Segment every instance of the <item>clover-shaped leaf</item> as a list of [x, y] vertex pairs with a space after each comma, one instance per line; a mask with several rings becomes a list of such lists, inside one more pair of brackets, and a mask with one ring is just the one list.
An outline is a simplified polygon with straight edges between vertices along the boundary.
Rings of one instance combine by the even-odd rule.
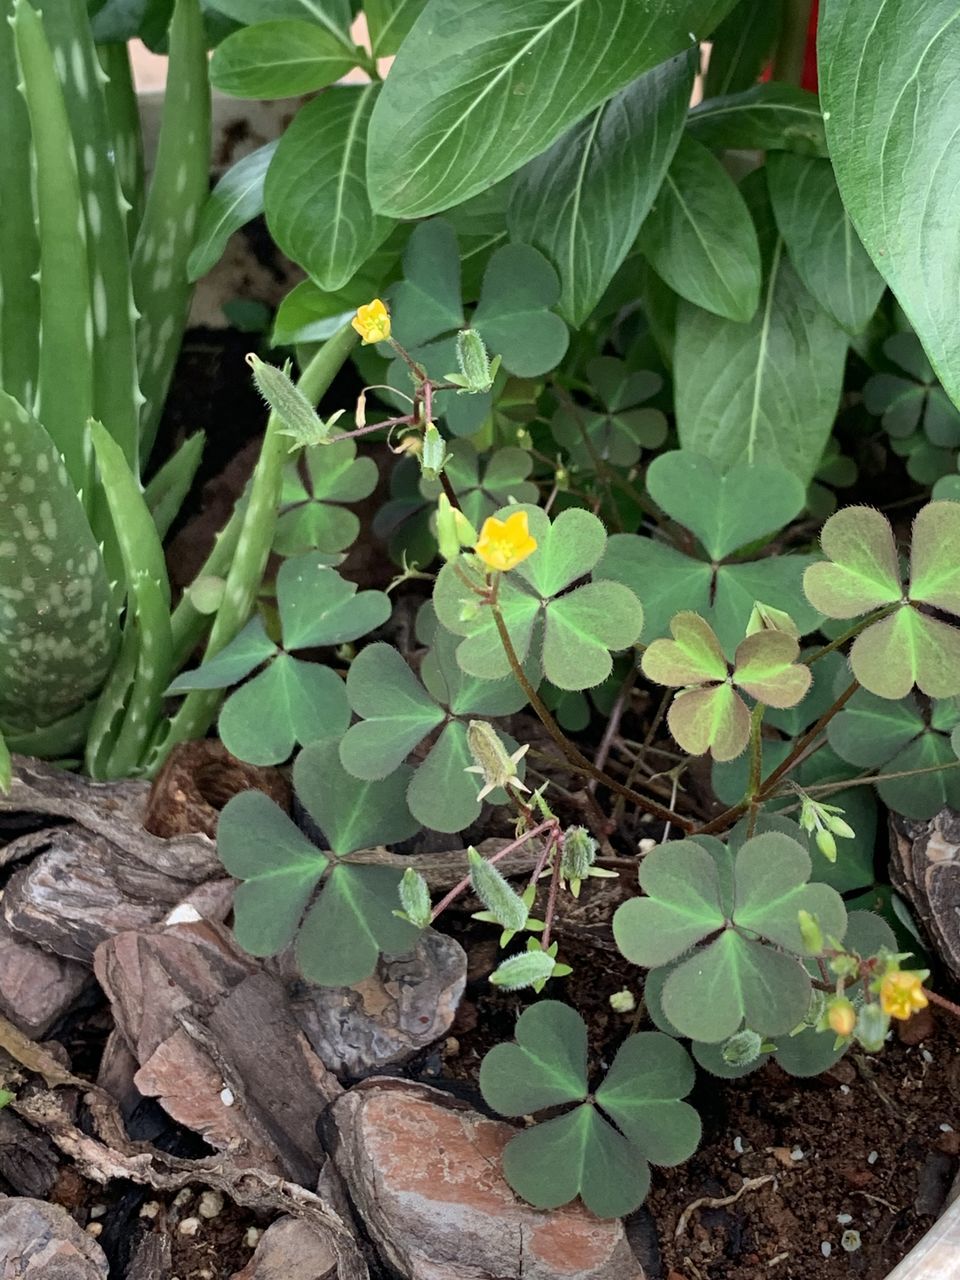
[[285, 472], [281, 497], [281, 507], [273, 547], [279, 554], [287, 556], [315, 550], [325, 554], [341, 551], [355, 541], [360, 529], [360, 521], [356, 515], [339, 504], [356, 502], [371, 495], [377, 483], [377, 464], [368, 456], [358, 457], [355, 440], [346, 439], [329, 445], [318, 445], [305, 450], [302, 461], [290, 465]]
[[660, 409], [639, 406], [662, 388], [662, 379], [659, 374], [649, 371], [632, 371], [625, 362], [612, 357], [599, 356], [587, 364], [587, 376], [594, 394], [603, 407], [602, 412], [575, 405], [562, 405], [553, 416], [551, 429], [557, 442], [563, 446], [576, 466], [585, 471], [595, 470], [598, 460], [620, 467], [629, 467], [636, 463], [643, 448], [655, 448], [663, 443], [667, 432], [667, 421]]
[[731, 655], [744, 634], [752, 610], [758, 601], [791, 614], [802, 636], [817, 627], [822, 615], [804, 602], [800, 588], [804, 570], [815, 561], [813, 556], [782, 555], [753, 559], [736, 558], [784, 527], [803, 508], [804, 496], [802, 484], [784, 469], [741, 463], [722, 474], [713, 461], [685, 449], [658, 456], [647, 469], [650, 494], [670, 517], [694, 533], [704, 549], [700, 559], [654, 538], [622, 533], [611, 537], [597, 574], [628, 585], [643, 598], [645, 610], [645, 635], [651, 640], [667, 635], [671, 617], [680, 610], [696, 611], [709, 620], [726, 654]]
[[843, 508], [825, 523], [820, 540], [828, 560], [809, 566], [804, 575], [804, 591], [813, 605], [829, 617], [848, 620], [882, 608], [886, 614], [857, 635], [850, 652], [850, 666], [858, 681], [873, 694], [890, 699], [902, 699], [915, 684], [930, 697], [943, 698], [960, 693], [960, 630], [922, 610], [922, 606], [960, 615], [960, 505], [949, 501], [934, 501], [922, 508], [914, 521], [911, 547], [909, 588], [903, 589], [894, 535], [888, 520], [873, 508], [858, 506]]
[[638, 881], [647, 896], [624, 903], [614, 915], [614, 934], [619, 949], [631, 962], [651, 968], [677, 962], [663, 985], [662, 1002], [665, 1015], [680, 1034], [709, 1043], [727, 1039], [744, 1024], [762, 1035], [784, 1034], [800, 1023], [810, 999], [810, 980], [799, 958], [806, 950], [798, 923], [798, 912], [805, 909], [817, 918], [826, 936], [843, 938], [847, 918], [841, 897], [827, 885], [807, 883], [812, 869], [809, 856], [797, 842], [775, 831], [747, 840], [734, 856], [732, 889], [727, 883], [726, 857], [697, 841], [676, 842], [653, 850], [642, 862]]
[[601, 1216], [621, 1216], [640, 1205], [649, 1187], [649, 1162], [666, 1165], [678, 1164], [695, 1151], [700, 1135], [700, 1120], [693, 1108], [681, 1100], [694, 1086], [694, 1069], [687, 1053], [675, 1040], [654, 1031], [630, 1036], [622, 1045], [592, 1100], [588, 1100], [587, 1035], [584, 1021], [567, 1006], [555, 1001], [542, 1001], [522, 1012], [516, 1027], [516, 1044], [499, 1044], [486, 1055], [481, 1066], [480, 1085], [487, 1104], [504, 1115], [518, 1116], [566, 1103], [580, 1103], [574, 1110], [516, 1134], [504, 1149], [503, 1173], [514, 1190], [538, 1208], [555, 1208], [579, 1195], [589, 1209]]
[[[277, 805], [262, 792], [253, 790], [234, 796], [223, 809], [218, 826], [218, 851], [227, 871], [242, 881], [234, 900], [235, 934], [240, 945], [254, 956], [276, 955], [296, 939], [297, 962], [305, 977], [324, 985], [349, 985], [370, 976], [381, 952], [401, 955], [414, 947], [419, 931], [394, 915], [401, 872], [388, 867], [354, 864], [318, 849]], [[345, 818], [347, 805], [359, 797], [350, 795], [351, 779], [336, 776], [336, 748], [311, 758], [309, 748], [299, 758], [295, 772], [299, 793], [330, 842], [357, 848], [366, 840], [399, 839], [410, 833], [409, 815], [389, 784], [357, 827]], [[319, 793], [340, 784], [341, 797], [318, 807], [315, 802]], [[320, 895], [308, 910], [308, 904], [322, 881]], [[324, 774], [319, 788], [314, 772], [319, 768]]]
[[811, 684], [810, 667], [798, 664], [799, 642], [783, 631], [759, 631], [741, 641], [735, 652], [732, 673], [728, 668], [720, 643], [710, 625], [696, 613], [680, 612], [670, 622], [673, 639], [658, 639], [648, 646], [641, 661], [644, 674], [657, 683], [681, 689], [672, 702], [667, 718], [672, 734], [683, 749], [698, 756], [709, 750], [717, 761], [732, 760], [746, 748], [750, 732], [750, 712], [738, 689], [773, 707], [793, 707], [803, 698]]
[[870, 413], [881, 417], [883, 426], [890, 436], [899, 439], [910, 438], [922, 425], [922, 431], [931, 445], [942, 448], [954, 448], [960, 444], [960, 412], [941, 387], [917, 337], [911, 333], [899, 333], [888, 338], [883, 347], [884, 354], [900, 372], [880, 372], [870, 377], [864, 388], [864, 403]]
[[[467, 722], [457, 717], [508, 714], [519, 709], [527, 699], [516, 681], [485, 682], [462, 675], [453, 654], [456, 639], [438, 628], [433, 647], [424, 660], [423, 685], [393, 646], [381, 643], [366, 646], [350, 666], [345, 689], [352, 710], [363, 719], [345, 731], [340, 744], [340, 761], [353, 777], [373, 781], [394, 773], [415, 748], [442, 723], [442, 731], [410, 778], [407, 800], [412, 815], [424, 825], [441, 832], [459, 832], [479, 817], [481, 782], [465, 769], [475, 764], [467, 744]], [[517, 749], [513, 739], [501, 734], [508, 753]], [[501, 803], [505, 798], [499, 789], [492, 794], [492, 803]]]
[[[505, 507], [497, 514], [502, 519], [519, 510], [527, 511], [530, 530], [538, 549], [511, 572], [500, 577], [498, 603], [513, 646], [522, 664], [531, 656], [540, 660], [546, 677], [561, 690], [582, 690], [602, 683], [612, 671], [611, 651], [624, 650], [636, 642], [643, 625], [643, 610], [635, 595], [621, 584], [595, 580], [569, 590], [575, 582], [592, 571], [603, 553], [607, 535], [600, 520], [579, 508], [567, 508], [553, 521], [539, 508], [525, 505]], [[466, 673], [485, 679], [499, 679], [511, 674], [491, 607], [475, 604], [461, 574], [478, 578], [470, 556], [443, 566], [433, 596], [438, 621], [450, 632], [465, 637], [457, 650], [457, 662]]]

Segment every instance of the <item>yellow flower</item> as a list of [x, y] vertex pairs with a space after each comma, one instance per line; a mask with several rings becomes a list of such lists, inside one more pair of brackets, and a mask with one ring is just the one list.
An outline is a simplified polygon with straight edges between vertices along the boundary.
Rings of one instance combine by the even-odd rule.
[[880, 1003], [884, 1013], [901, 1020], [908, 1020], [915, 1012], [927, 1007], [929, 1002], [922, 988], [922, 977], [914, 972], [894, 970], [887, 973], [882, 980], [880, 988]]
[[834, 997], [828, 1004], [828, 1011], [827, 1018], [830, 1029], [840, 1036], [847, 1037], [852, 1034], [856, 1021], [856, 1011], [850, 1000], [843, 997]]
[[486, 565], [495, 570], [508, 571], [514, 568], [537, 549], [537, 542], [529, 532], [528, 517], [526, 511], [517, 511], [504, 521], [492, 517], [486, 518], [474, 551]]
[[384, 341], [390, 337], [391, 331], [390, 317], [386, 306], [378, 297], [369, 303], [358, 307], [356, 314], [351, 323], [353, 327], [361, 337], [363, 346]]

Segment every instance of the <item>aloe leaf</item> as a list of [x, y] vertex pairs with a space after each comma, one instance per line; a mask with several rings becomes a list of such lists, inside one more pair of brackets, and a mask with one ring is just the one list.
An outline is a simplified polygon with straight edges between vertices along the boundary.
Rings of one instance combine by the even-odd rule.
[[138, 103], [127, 42], [108, 42], [97, 46], [100, 63], [107, 78], [104, 87], [105, 102], [112, 135], [117, 174], [123, 195], [127, 205], [126, 222], [128, 242], [133, 245], [143, 212], [145, 180], [143, 146]]
[[140, 316], [136, 337], [143, 403], [140, 418], [142, 458], [149, 458], [186, 321], [192, 288], [187, 276], [187, 261], [193, 245], [200, 211], [208, 196], [210, 157], [210, 99], [206, 42], [199, 0], [176, 0], [169, 36], [170, 51], [162, 121], [153, 173], [133, 254], [133, 293]]
[[83, 492], [86, 507], [91, 508], [90, 466], [85, 447], [85, 427], [93, 409], [93, 366], [94, 322], [90, 297], [88, 253], [77, 159], [73, 144], [67, 107], [41, 17], [27, 0], [14, 0], [13, 29], [30, 121], [35, 159], [36, 201], [40, 243], [40, 342], [36, 413], [63, 457], [76, 490]]
[[202, 432], [196, 432], [185, 440], [176, 451], [156, 472], [144, 489], [144, 497], [151, 512], [160, 538], [164, 539], [178, 514], [191, 488], [200, 464], [206, 439]]

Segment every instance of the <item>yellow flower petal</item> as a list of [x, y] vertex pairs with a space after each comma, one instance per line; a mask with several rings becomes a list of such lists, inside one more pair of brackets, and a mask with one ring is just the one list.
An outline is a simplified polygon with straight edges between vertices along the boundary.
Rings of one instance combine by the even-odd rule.
[[893, 970], [885, 975], [880, 986], [880, 1004], [884, 1012], [890, 1016], [902, 1020], [907, 1020], [916, 1012], [926, 1007], [929, 1002], [922, 988], [922, 979], [918, 974], [907, 971]]
[[351, 325], [361, 337], [363, 346], [384, 341], [391, 336], [391, 323], [389, 314], [385, 305], [379, 298], [375, 298], [370, 303], [359, 306]]
[[492, 517], [486, 518], [474, 551], [488, 567], [500, 571], [510, 571], [535, 551], [538, 544], [529, 531], [528, 517], [526, 511], [517, 511], [504, 521]]

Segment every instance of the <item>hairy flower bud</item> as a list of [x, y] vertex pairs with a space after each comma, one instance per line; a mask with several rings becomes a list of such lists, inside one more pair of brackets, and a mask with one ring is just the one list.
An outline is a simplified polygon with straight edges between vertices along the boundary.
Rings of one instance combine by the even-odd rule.
[[721, 1053], [723, 1061], [728, 1065], [734, 1067], [746, 1066], [758, 1059], [761, 1053], [763, 1042], [761, 1036], [756, 1032], [750, 1029], [745, 1029], [732, 1036], [724, 1043]]
[[517, 764], [528, 749], [527, 744], [510, 754], [497, 733], [487, 721], [474, 720], [469, 722], [467, 730], [467, 744], [475, 763], [465, 771], [483, 775], [484, 785], [477, 798], [481, 799], [497, 788], [509, 786], [516, 790], [529, 792], [529, 788], [525, 786], [519, 778]]

